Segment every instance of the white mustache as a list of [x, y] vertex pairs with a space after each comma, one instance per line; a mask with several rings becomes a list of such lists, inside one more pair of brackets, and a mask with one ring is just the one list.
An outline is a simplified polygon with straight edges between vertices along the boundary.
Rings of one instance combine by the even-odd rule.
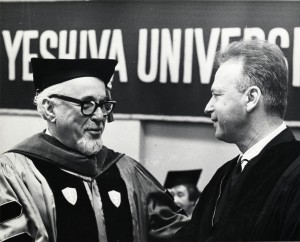
[[84, 130], [103, 130], [103, 126], [101, 125], [102, 126], [89, 125], [87, 126], [86, 127], [85, 125]]

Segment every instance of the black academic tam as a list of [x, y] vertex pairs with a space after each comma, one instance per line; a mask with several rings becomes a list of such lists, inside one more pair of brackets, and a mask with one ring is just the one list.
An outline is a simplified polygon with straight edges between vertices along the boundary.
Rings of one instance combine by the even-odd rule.
[[117, 62], [116, 60], [106, 59], [52, 59], [32, 58], [31, 60], [35, 90], [41, 92], [46, 88], [51, 86], [57, 84], [76, 78], [83, 77], [87, 76], [96, 77], [103, 81], [107, 85], [111, 78], [114, 73]]

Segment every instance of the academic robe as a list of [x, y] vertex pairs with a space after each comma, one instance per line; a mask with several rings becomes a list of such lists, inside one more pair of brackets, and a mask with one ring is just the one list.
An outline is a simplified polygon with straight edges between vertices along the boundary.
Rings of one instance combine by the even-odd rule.
[[[195, 209], [190, 224], [177, 233], [179, 240], [188, 241], [279, 241], [300, 240], [300, 143], [296, 140], [290, 129], [285, 129], [270, 142], [260, 153], [247, 164], [242, 172], [238, 177], [231, 190], [229, 186], [238, 157], [226, 163], [218, 170], [205, 188]], [[220, 212], [218, 217], [215, 215]]]
[[169, 239], [186, 223], [187, 219], [183, 214], [181, 209], [175, 205], [172, 199], [160, 184], [143, 166], [126, 155], [115, 152], [105, 147], [95, 156], [87, 157], [73, 150], [69, 149], [52, 137], [43, 133], [40, 133], [26, 140], [0, 157], [0, 241], [14, 241], [67, 242], [86, 241], [90, 242], [107, 241], [155, 241]]

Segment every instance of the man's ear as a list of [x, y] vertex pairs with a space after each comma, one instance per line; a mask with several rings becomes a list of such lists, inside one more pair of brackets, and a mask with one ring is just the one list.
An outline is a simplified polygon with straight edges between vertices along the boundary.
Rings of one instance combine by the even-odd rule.
[[246, 90], [245, 95], [247, 96], [247, 100], [246, 104], [247, 112], [252, 112], [257, 106], [261, 98], [261, 89], [256, 86], [251, 86]]
[[56, 116], [54, 110], [54, 104], [51, 99], [46, 98], [42, 101], [42, 105], [44, 117], [47, 121], [49, 121], [53, 123], [56, 121]]

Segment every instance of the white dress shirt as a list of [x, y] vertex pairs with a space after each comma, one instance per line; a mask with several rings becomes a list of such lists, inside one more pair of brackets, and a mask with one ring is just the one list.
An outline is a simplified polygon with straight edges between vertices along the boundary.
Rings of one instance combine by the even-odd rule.
[[242, 155], [241, 168], [243, 170], [250, 160], [257, 156], [268, 143], [280, 133], [285, 129], [287, 128], [287, 127], [284, 121], [280, 126], [270, 133], [265, 137], [254, 145], [243, 154], [240, 154], [241, 157]]

